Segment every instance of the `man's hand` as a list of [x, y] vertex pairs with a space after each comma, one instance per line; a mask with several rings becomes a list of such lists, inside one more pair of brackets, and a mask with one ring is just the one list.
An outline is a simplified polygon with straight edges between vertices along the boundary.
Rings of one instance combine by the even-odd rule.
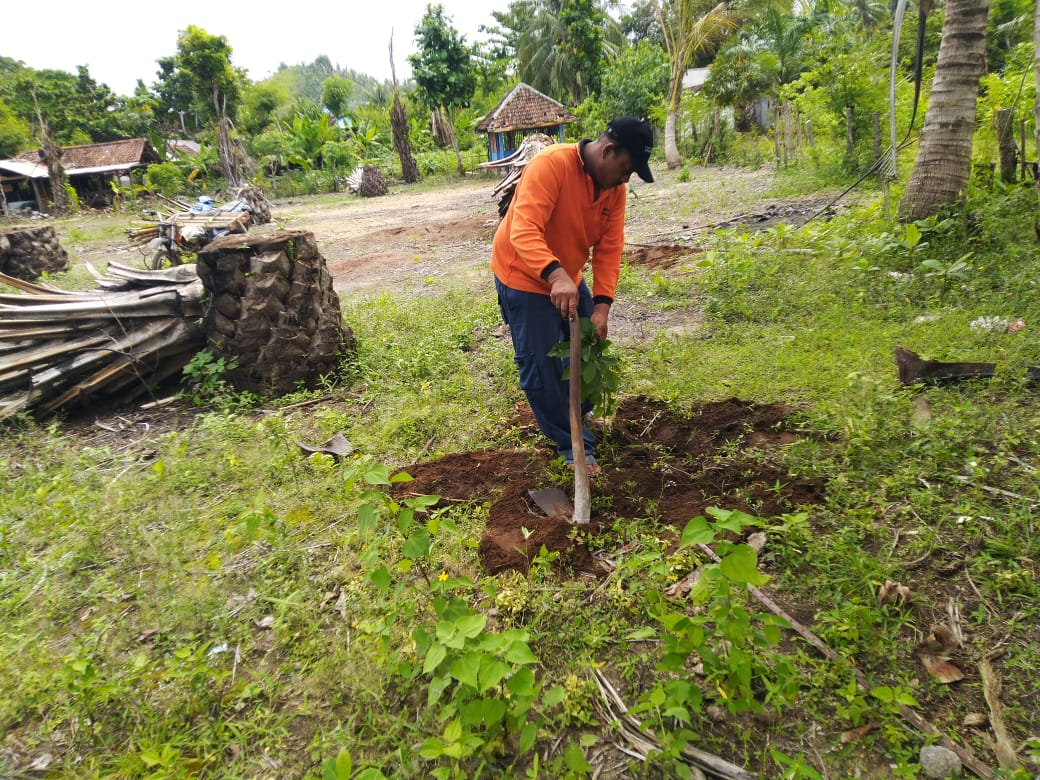
[[577, 315], [578, 298], [578, 288], [563, 268], [558, 268], [549, 275], [547, 280], [550, 286], [550, 298], [552, 303], [560, 312], [565, 320]]
[[604, 303], [599, 303], [595, 305], [591, 318], [591, 321], [596, 330], [597, 336], [600, 341], [605, 340], [608, 334], [608, 321], [610, 308], [610, 304]]

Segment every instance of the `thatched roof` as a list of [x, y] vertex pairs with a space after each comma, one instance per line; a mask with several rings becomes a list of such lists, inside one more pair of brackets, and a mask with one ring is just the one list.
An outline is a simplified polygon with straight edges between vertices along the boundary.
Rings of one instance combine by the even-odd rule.
[[[102, 168], [111, 169], [123, 166], [128, 168], [136, 165], [161, 162], [161, 158], [146, 138], [137, 138], [94, 144], [62, 147], [61, 163], [67, 172], [83, 169], [97, 169]], [[20, 154], [12, 159], [37, 164], [42, 163], [38, 149]]]
[[475, 129], [479, 132], [505, 132], [519, 130], [539, 129], [576, 121], [577, 117], [571, 114], [565, 106], [524, 83], [520, 83], [509, 92]]

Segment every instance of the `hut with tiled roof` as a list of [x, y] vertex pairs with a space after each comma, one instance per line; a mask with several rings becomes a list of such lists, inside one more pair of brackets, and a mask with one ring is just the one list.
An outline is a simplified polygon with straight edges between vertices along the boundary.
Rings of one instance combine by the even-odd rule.
[[[161, 162], [162, 158], [147, 139], [136, 138], [94, 144], [62, 147], [60, 158], [70, 185], [76, 190], [81, 203], [94, 206], [105, 205], [112, 199], [112, 190], [108, 183], [112, 178], [127, 175], [130, 171], [146, 167], [150, 164]], [[0, 160], [0, 180], [9, 206], [17, 204], [20, 200], [30, 207], [42, 210], [50, 198], [48, 169], [37, 149], [8, 160]]]
[[578, 120], [564, 105], [540, 92], [522, 81], [508, 93], [475, 129], [487, 134], [489, 161], [501, 160], [516, 151], [527, 134], [542, 133], [563, 142], [564, 125]]

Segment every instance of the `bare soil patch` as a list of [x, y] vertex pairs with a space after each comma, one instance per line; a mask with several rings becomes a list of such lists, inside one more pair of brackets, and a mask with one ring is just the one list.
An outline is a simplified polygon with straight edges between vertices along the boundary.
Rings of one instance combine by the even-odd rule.
[[[625, 399], [608, 427], [600, 433], [599, 457], [603, 472], [594, 479], [593, 494], [600, 505], [610, 508], [594, 512], [588, 529], [593, 535], [608, 530], [618, 517], [638, 518], [658, 528], [679, 528], [714, 504], [771, 517], [823, 499], [823, 482], [790, 477], [753, 451], [790, 444], [797, 435], [785, 425], [789, 410], [780, 405], [758, 405], [733, 399], [701, 405], [690, 416], [682, 416], [660, 402], [645, 398]], [[409, 494], [434, 494], [448, 500], [491, 501], [490, 518], [479, 549], [484, 568], [491, 574], [511, 570], [527, 571], [531, 560], [543, 547], [559, 554], [558, 565], [565, 574], [602, 574], [587, 544], [566, 519], [547, 517], [530, 498], [527, 490], [541, 487], [552, 452], [527, 453], [507, 450], [458, 453], [433, 461], [405, 468], [416, 479], [401, 488]], [[519, 416], [517, 424], [528, 426], [526, 415]]]

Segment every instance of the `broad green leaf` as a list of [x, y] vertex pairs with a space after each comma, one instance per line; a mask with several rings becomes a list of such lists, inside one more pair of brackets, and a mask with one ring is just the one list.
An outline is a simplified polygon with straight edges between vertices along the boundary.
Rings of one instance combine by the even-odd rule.
[[402, 555], [414, 559], [428, 555], [430, 548], [431, 538], [429, 533], [424, 527], [412, 535], [405, 543], [402, 548]]
[[352, 771], [352, 758], [350, 752], [345, 748], [338, 753], [335, 762], [335, 767], [338, 780], [350, 780], [350, 776]]
[[478, 673], [482, 654], [477, 652], [470, 652], [461, 657], [454, 660], [450, 665], [450, 673], [453, 678], [476, 689], [478, 684]]
[[509, 665], [491, 656], [484, 655], [481, 662], [478, 676], [479, 680], [478, 692], [482, 694], [495, 687], [512, 669]]
[[370, 767], [360, 771], [355, 777], [354, 780], [387, 780], [386, 776], [378, 769]]
[[759, 585], [764, 583], [769, 579], [757, 571], [757, 554], [748, 544], [735, 545], [731, 552], [721, 560], [720, 568], [724, 576], [734, 582]]
[[886, 703], [892, 703], [895, 699], [895, 694], [892, 688], [888, 686], [881, 686], [873, 688], [870, 692], [871, 695], [880, 701]]
[[905, 239], [908, 246], [915, 247], [919, 242], [922, 235], [920, 230], [915, 223], [911, 222], [906, 225], [905, 232]]
[[530, 668], [524, 667], [519, 670], [505, 683], [508, 690], [517, 696], [532, 696], [534, 692], [535, 677], [534, 673]]
[[436, 670], [437, 668], [445, 658], [447, 654], [447, 648], [441, 644], [432, 644], [426, 655], [423, 670], [423, 674], [429, 674]]
[[523, 754], [527, 753], [533, 746], [536, 740], [538, 731], [538, 725], [535, 721], [524, 725], [520, 732], [519, 747], [519, 752]]
[[578, 743], [569, 743], [564, 753], [565, 764], [571, 770], [575, 772], [590, 772], [595, 769], [587, 760], [582, 748]]
[[374, 485], [388, 485], [390, 484], [388, 467], [383, 464], [374, 464], [364, 473], [364, 479], [366, 483]]
[[397, 523], [398, 529], [402, 535], [407, 536], [411, 528], [414, 516], [414, 511], [411, 507], [406, 507], [401, 509], [397, 519]]
[[376, 508], [371, 504], [366, 503], [361, 505], [358, 510], [358, 529], [363, 533], [367, 533], [375, 528], [378, 516]]
[[458, 718], [448, 723], [445, 728], [443, 734], [444, 740], [448, 742], [456, 742], [462, 737], [463, 729], [461, 722]]
[[474, 638], [483, 631], [487, 621], [487, 617], [482, 614], [469, 614], [461, 617], [457, 619], [456, 624], [459, 634], [468, 638]]
[[434, 678], [431, 682], [428, 691], [428, 707], [433, 707], [440, 699], [444, 692], [450, 684], [451, 679], [450, 675], [446, 674]]
[[419, 750], [420, 756], [425, 759], [430, 760], [440, 758], [444, 753], [444, 744], [442, 740], [434, 736], [423, 741]]
[[391, 583], [390, 573], [385, 566], [381, 566], [369, 573], [369, 578], [379, 591], [384, 593], [388, 591]]
[[404, 502], [406, 505], [418, 510], [436, 505], [440, 500], [440, 496], [436, 495], [422, 495], [416, 497], [405, 499]]
[[543, 708], [550, 709], [566, 699], [566, 692], [564, 688], [558, 684], [553, 686], [543, 693], [541, 701]]
[[537, 664], [538, 660], [531, 651], [526, 643], [517, 641], [511, 645], [505, 654], [505, 659], [511, 663], [516, 664]]
[[498, 724], [504, 717], [507, 710], [507, 705], [505, 701], [493, 698], [486, 698], [482, 700], [482, 712], [483, 723], [488, 726]]
[[690, 520], [683, 530], [680, 543], [681, 547], [686, 547], [698, 544], [711, 544], [714, 540], [715, 534], [707, 520], [701, 516], [697, 516]]
[[633, 641], [639, 641], [655, 637], [658, 633], [652, 628], [648, 627], [644, 627], [631, 631], [626, 635], [626, 639]]

